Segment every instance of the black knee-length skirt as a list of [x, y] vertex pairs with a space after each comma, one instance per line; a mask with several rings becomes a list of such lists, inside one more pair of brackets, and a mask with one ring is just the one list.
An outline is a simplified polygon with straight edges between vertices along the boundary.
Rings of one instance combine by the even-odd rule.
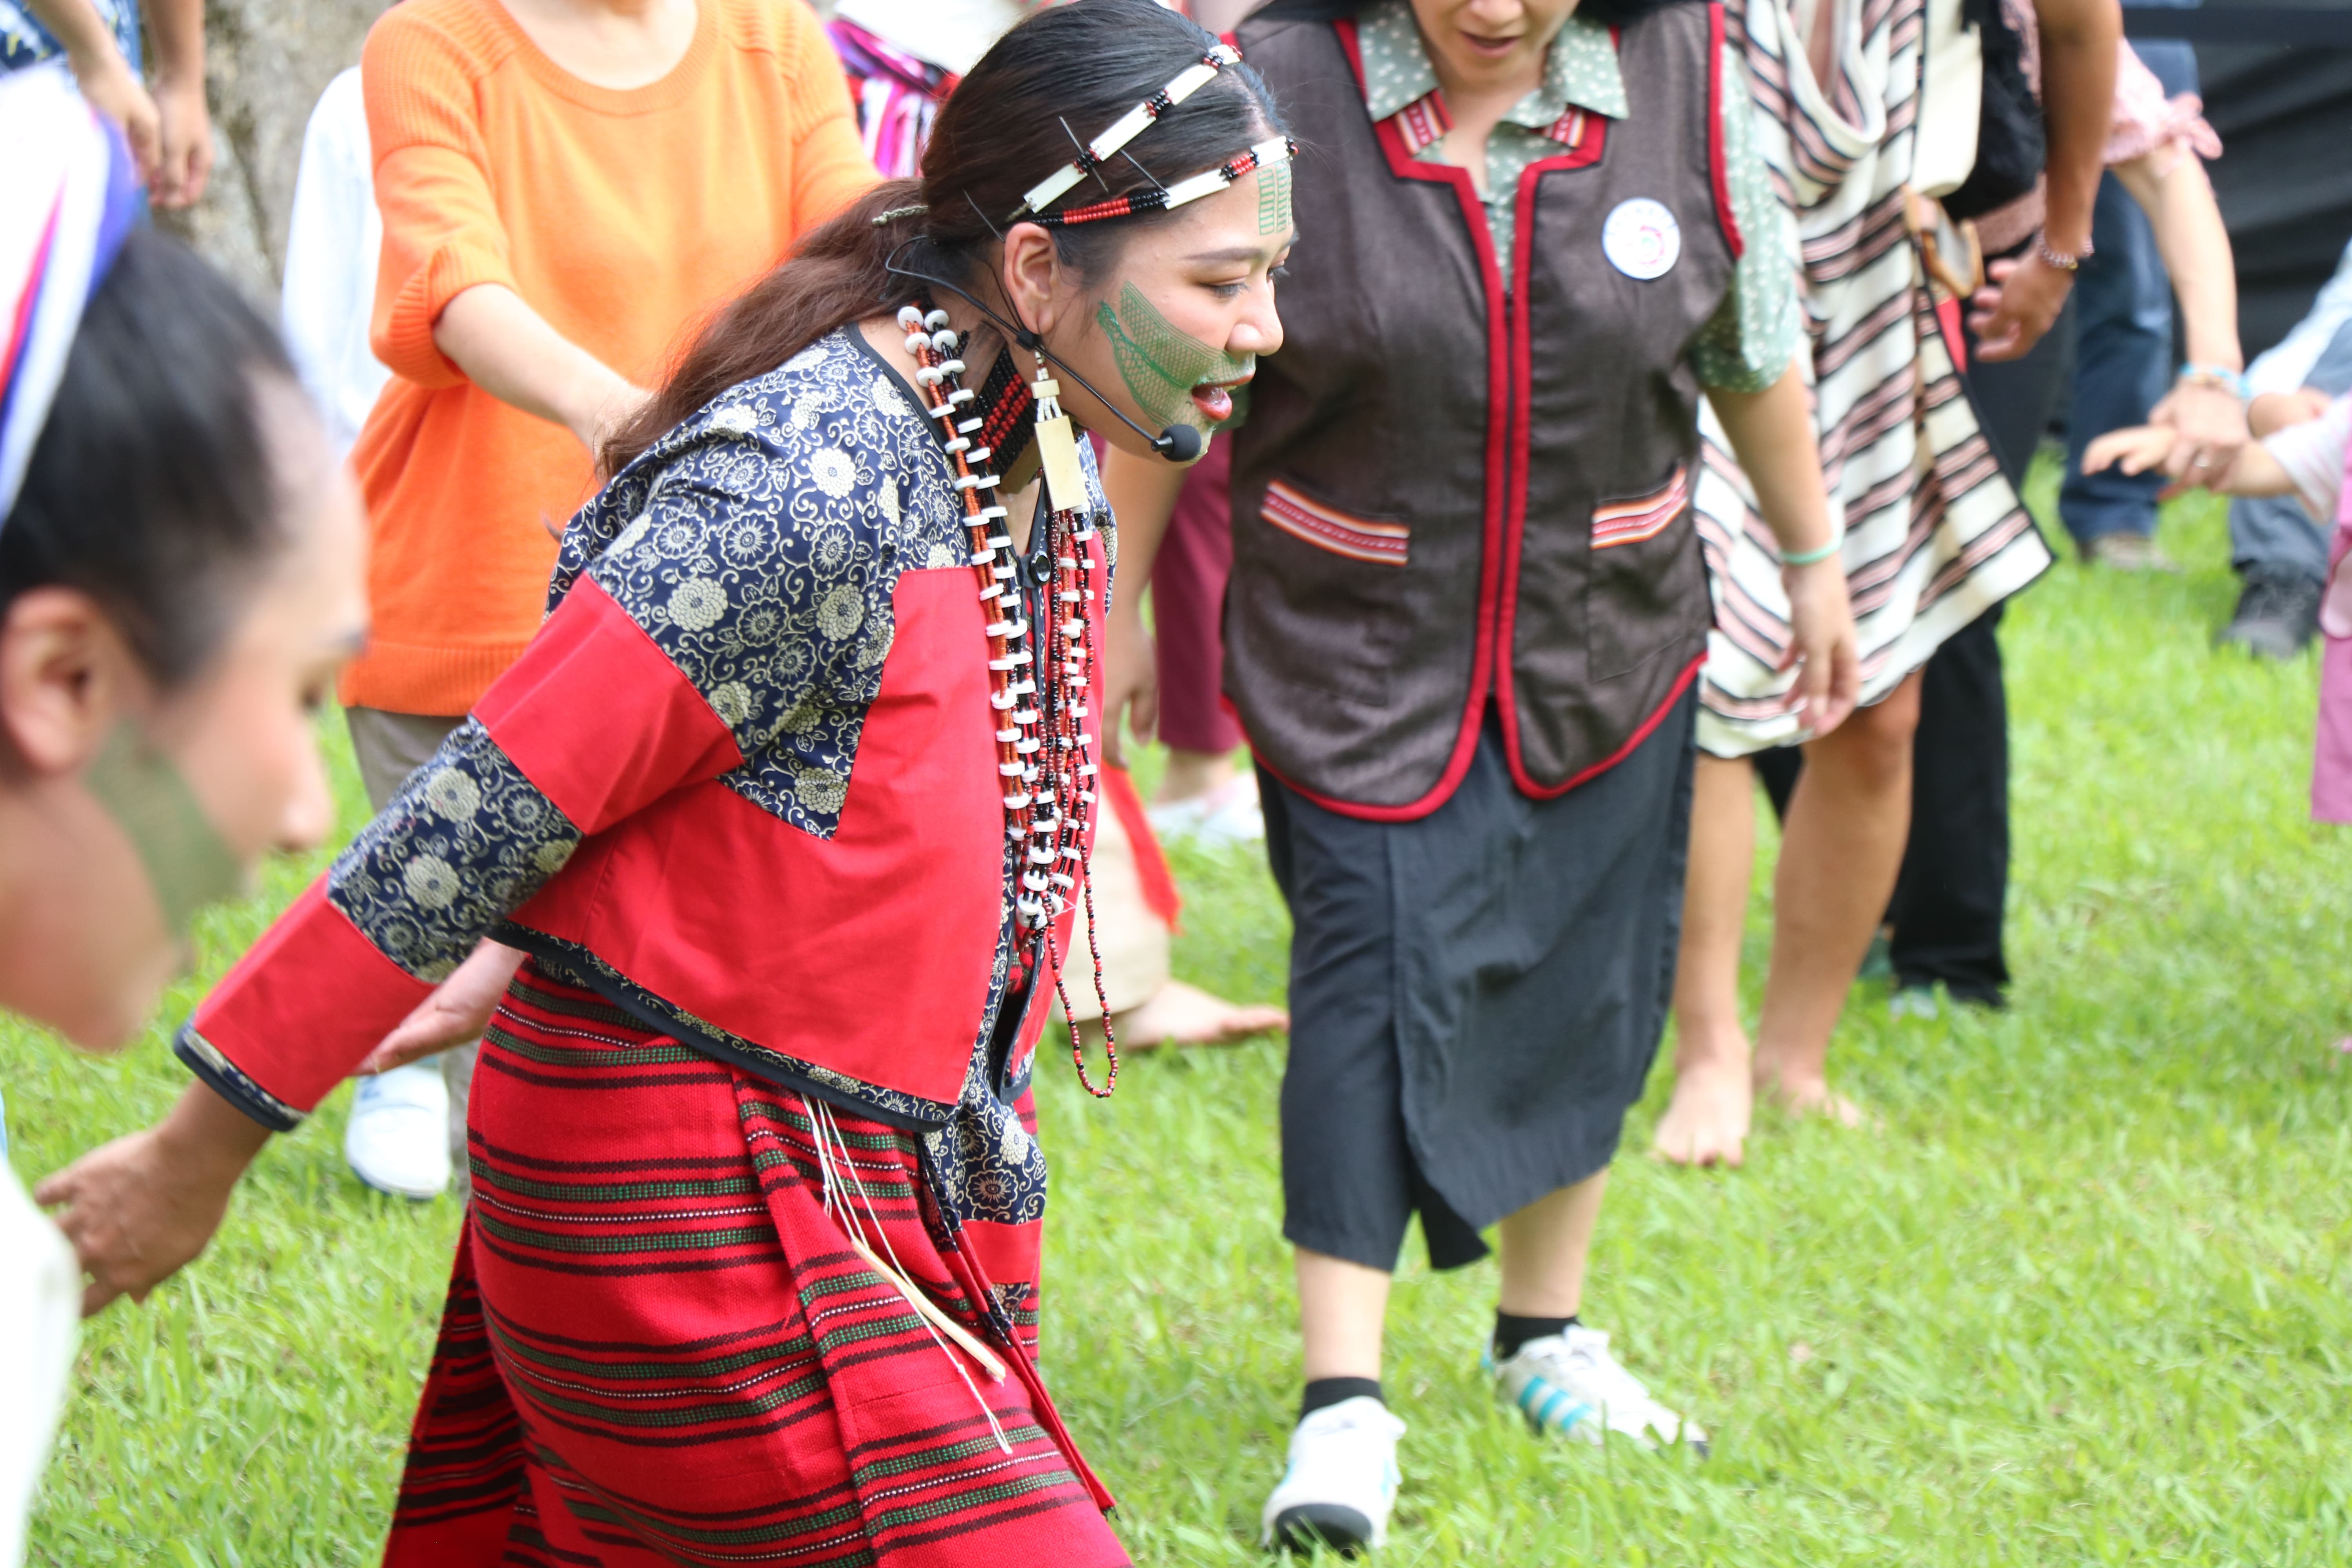
[[1640, 1096], [1664, 1027], [1678, 945], [1694, 764], [1694, 701], [1687, 694], [1633, 751], [1609, 771], [1552, 801], [1529, 799], [1514, 786], [1491, 716], [1468, 773], [1454, 795], [1427, 817], [1405, 823], [1365, 822], [1320, 806], [1260, 770], [1270, 863], [1293, 916], [1290, 1047], [1281, 1103], [1286, 1237], [1297, 1246], [1384, 1269], [1393, 1268], [1411, 1214], [1420, 1212], [1433, 1266], [1454, 1268], [1485, 1255], [1478, 1231], [1550, 1192], [1599, 1173], [1614, 1156], [1625, 1112]]

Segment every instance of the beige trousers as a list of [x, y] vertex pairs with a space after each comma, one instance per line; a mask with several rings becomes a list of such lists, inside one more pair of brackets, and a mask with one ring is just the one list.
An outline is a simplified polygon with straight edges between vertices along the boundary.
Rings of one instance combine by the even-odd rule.
[[[1103, 994], [1114, 1015], [1134, 1009], [1155, 994], [1170, 979], [1171, 931], [1145, 902], [1132, 847], [1118, 814], [1105, 799], [1101, 804], [1090, 864], [1094, 900], [1094, 933], [1103, 964]], [[1065, 985], [1075, 1019], [1088, 1022], [1100, 1016], [1102, 1008], [1093, 988], [1091, 959], [1083, 937], [1083, 909], [1079, 932], [1065, 963]]]

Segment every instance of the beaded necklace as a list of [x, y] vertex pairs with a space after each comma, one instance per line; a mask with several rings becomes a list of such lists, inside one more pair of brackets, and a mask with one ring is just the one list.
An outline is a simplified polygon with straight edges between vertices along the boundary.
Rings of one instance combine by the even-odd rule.
[[1072, 1023], [1072, 1058], [1083, 1087], [1098, 1099], [1116, 1088], [1118, 1063], [1097, 942], [1089, 869], [1098, 771], [1085, 728], [1087, 696], [1097, 661], [1089, 607], [1097, 600], [1090, 543], [1097, 537], [1089, 511], [1045, 508], [1043, 548], [1053, 570], [1038, 612], [1059, 621], [1036, 636], [1027, 618], [992, 446], [974, 446], [975, 435], [1017, 447], [1031, 432], [1004, 432], [961, 381], [965, 369], [946, 312], [909, 305], [898, 317], [929, 415], [939, 422], [963, 507], [972, 568], [983, 603], [994, 606], [987, 631], [992, 713], [1007, 839], [1019, 873], [1015, 916], [1032, 948], [1032, 970], [1048, 973], [1066, 1018], [1072, 1016], [1055, 927], [1075, 900], [1084, 906], [1096, 1000], [1101, 1009], [1107, 1057], [1106, 1079], [1098, 1088], [1087, 1071], [1079, 1031]]

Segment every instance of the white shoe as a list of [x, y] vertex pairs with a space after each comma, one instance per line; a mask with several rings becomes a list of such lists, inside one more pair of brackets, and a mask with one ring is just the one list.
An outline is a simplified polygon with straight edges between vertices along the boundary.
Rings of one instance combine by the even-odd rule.
[[1525, 1342], [1514, 1355], [1497, 1365], [1489, 1353], [1485, 1363], [1496, 1375], [1499, 1396], [1517, 1406], [1536, 1428], [1600, 1445], [1609, 1432], [1629, 1438], [1647, 1449], [1680, 1442], [1705, 1458], [1708, 1450], [1708, 1436], [1702, 1428], [1653, 1399], [1645, 1386], [1610, 1354], [1607, 1333], [1573, 1323], [1562, 1334], [1543, 1336]]
[[444, 1192], [451, 1173], [448, 1124], [448, 1098], [438, 1058], [411, 1064], [359, 1079], [344, 1142], [345, 1157], [353, 1173], [366, 1184], [381, 1192], [418, 1201], [429, 1200]]
[[1189, 840], [1210, 849], [1263, 841], [1265, 833], [1255, 778], [1244, 773], [1204, 795], [1148, 808], [1147, 816], [1156, 834], [1165, 842]]
[[1376, 1398], [1361, 1395], [1315, 1411], [1300, 1421], [1289, 1442], [1287, 1471], [1264, 1506], [1262, 1544], [1308, 1550], [1318, 1542], [1344, 1552], [1384, 1545], [1388, 1521], [1402, 1480], [1394, 1454], [1406, 1426]]

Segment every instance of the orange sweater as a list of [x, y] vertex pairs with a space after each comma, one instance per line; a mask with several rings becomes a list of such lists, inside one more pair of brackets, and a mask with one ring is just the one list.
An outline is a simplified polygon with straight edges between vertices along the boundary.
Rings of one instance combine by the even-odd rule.
[[495, 282], [511, 289], [562, 334], [637, 384], [651, 385], [698, 321], [775, 264], [799, 233], [832, 214], [876, 178], [856, 132], [843, 72], [822, 26], [801, 0], [701, 0], [694, 40], [679, 64], [656, 83], [625, 91], [595, 87], [562, 70], [530, 42], [498, 0], [404, 0], [377, 21], [364, 47], [362, 77], [384, 235], [372, 333], [373, 352], [394, 372], [352, 455], [375, 527], [370, 574], [373, 639], [341, 680], [343, 702], [416, 714], [460, 715], [521, 651], [540, 625], [557, 530], [593, 490], [593, 460], [567, 430], [506, 405], [475, 386], [433, 345], [433, 327], [450, 299], [468, 287]]

